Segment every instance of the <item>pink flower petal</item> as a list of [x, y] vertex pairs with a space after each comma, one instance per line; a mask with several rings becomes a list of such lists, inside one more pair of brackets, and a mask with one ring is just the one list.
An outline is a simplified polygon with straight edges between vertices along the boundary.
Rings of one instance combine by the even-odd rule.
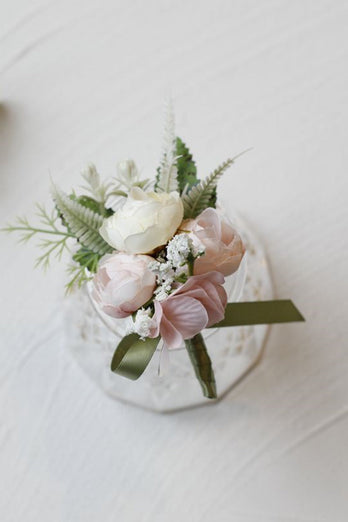
[[220, 272], [224, 275], [230, 275], [235, 272], [238, 268], [245, 252], [245, 248], [239, 235], [229, 223], [223, 221], [216, 209], [208, 208], [203, 211], [197, 218], [191, 220], [187, 220], [182, 223], [182, 229], [187, 229], [194, 244], [198, 246], [198, 244], [202, 245], [205, 249], [205, 253], [195, 261], [194, 270], [195, 275], [203, 274], [215, 270]]
[[150, 328], [150, 333], [149, 337], [154, 338], [158, 336], [160, 332], [160, 325], [162, 320], [163, 314], [162, 306], [161, 305], [158, 301], [154, 301], [154, 304], [155, 312], [152, 318], [152, 325]]
[[221, 239], [221, 220], [219, 215], [215, 209], [211, 208], [207, 208], [198, 216], [197, 221], [198, 225], [205, 229], [212, 229], [214, 232], [216, 238]]
[[175, 327], [181, 333], [183, 338], [187, 339], [192, 337], [204, 329], [208, 322], [208, 315], [206, 310], [202, 303], [196, 299], [185, 295], [181, 295], [167, 300], [162, 303], [163, 311], [165, 316]]
[[103, 312], [111, 316], [112, 317], [119, 319], [120, 318], [124, 318], [130, 315], [129, 312], [126, 312], [121, 309], [121, 308], [110, 305], [102, 305], [102, 308]]
[[208, 320], [207, 327], [215, 324], [224, 318], [225, 312], [225, 308], [226, 304], [222, 304], [228, 299], [225, 300], [226, 291], [221, 287], [218, 288], [223, 292], [219, 293], [217, 288], [211, 283], [209, 287], [206, 283], [205, 288], [193, 289], [184, 294], [200, 301], [205, 308], [207, 312], [208, 316]]
[[211, 271], [211, 272], [199, 275], [196, 275], [189, 278], [186, 283], [179, 287], [171, 296], [185, 293], [191, 289], [201, 285], [207, 280], [211, 282], [215, 285], [222, 285], [225, 281], [224, 276], [219, 272], [215, 271]]
[[181, 334], [167, 318], [164, 314], [162, 317], [160, 328], [161, 337], [169, 348], [179, 348], [183, 342], [183, 337]]

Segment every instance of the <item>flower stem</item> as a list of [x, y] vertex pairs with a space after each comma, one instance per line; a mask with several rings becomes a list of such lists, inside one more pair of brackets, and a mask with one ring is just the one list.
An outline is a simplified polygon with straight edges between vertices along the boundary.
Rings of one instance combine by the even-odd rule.
[[194, 270], [194, 263], [195, 259], [193, 255], [191, 254], [190, 253], [187, 259], [188, 272], [189, 276], [193, 276]]
[[187, 350], [196, 375], [202, 389], [203, 395], [208, 398], [213, 399], [217, 398], [215, 379], [211, 362], [202, 334], [198, 333], [192, 338], [184, 341]]

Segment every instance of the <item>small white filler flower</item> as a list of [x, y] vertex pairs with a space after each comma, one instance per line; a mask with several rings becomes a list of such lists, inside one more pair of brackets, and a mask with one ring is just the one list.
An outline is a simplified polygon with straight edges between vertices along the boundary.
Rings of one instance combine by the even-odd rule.
[[142, 308], [137, 311], [133, 320], [133, 331], [139, 335], [143, 339], [149, 336], [151, 327], [153, 323], [153, 320], [151, 316], [151, 310]]

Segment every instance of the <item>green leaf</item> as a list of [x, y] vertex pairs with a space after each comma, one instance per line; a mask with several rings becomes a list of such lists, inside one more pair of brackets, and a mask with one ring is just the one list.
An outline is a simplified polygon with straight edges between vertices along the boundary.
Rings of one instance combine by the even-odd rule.
[[150, 361], [157, 347], [161, 337], [153, 338], [147, 338], [142, 340], [139, 335], [133, 333], [124, 337], [120, 342], [115, 351], [111, 364], [111, 370], [116, 373], [132, 380], [138, 379], [143, 373]]
[[[94, 199], [89, 196], [78, 196], [77, 197], [75, 193], [73, 193], [68, 196], [71, 200], [76, 201], [86, 208], [88, 208], [94, 212], [98, 213], [96, 214], [105, 215], [101, 212], [100, 205], [95, 199]], [[60, 211], [57, 205], [56, 204], [56, 208], [59, 214], [60, 219], [63, 226], [67, 228], [68, 232], [72, 232], [71, 231], [68, 224], [63, 215]]]
[[72, 199], [57, 187], [52, 187], [52, 196], [59, 211], [62, 215], [68, 229], [82, 245], [84, 247], [100, 255], [113, 251], [112, 247], [106, 243], [99, 233], [99, 230], [103, 222], [103, 216], [86, 207], [77, 201]]
[[117, 189], [116, 189], [109, 193], [109, 196], [114, 195], [120, 196], [123, 197], [127, 197], [128, 195], [125, 191]]
[[[139, 187], [143, 189], [149, 184], [150, 180], [151, 179], [147, 178], [146, 179], [135, 182], [132, 186], [137, 187]], [[127, 194], [126, 195], [127, 197]]]
[[71, 195], [70, 198], [75, 200], [86, 208], [88, 208], [94, 212], [98, 213], [98, 214], [102, 215], [101, 209], [100, 207], [100, 203], [98, 202], [93, 198], [89, 196], [84, 195], [76, 197], [77, 196]]
[[154, 191], [157, 192], [158, 192], [158, 188], [160, 176], [160, 167], [157, 167], [156, 172], [155, 180], [154, 185]]
[[65, 284], [66, 294], [68, 294], [76, 288], [81, 288], [83, 284], [92, 279], [91, 278], [86, 271], [84, 267], [81, 266], [74, 263], [67, 267], [67, 272], [71, 277], [69, 281]]
[[197, 378], [201, 386], [202, 390], [204, 396], [211, 399], [217, 398], [215, 379], [211, 361], [202, 335], [200, 332], [191, 339], [185, 340], [185, 345], [195, 372]]
[[211, 196], [207, 204], [207, 208], [216, 208], [217, 196], [217, 187], [216, 185], [212, 191]]
[[104, 217], [108, 217], [114, 213], [111, 209], [106, 209], [102, 203], [87, 195], [75, 196], [75, 194], [73, 194], [69, 196], [71, 199], [76, 201], [82, 205], [86, 208], [88, 208], [94, 212]]
[[178, 178], [178, 182], [180, 193], [182, 193], [185, 187], [191, 188], [193, 186], [198, 183], [197, 176], [197, 169], [191, 153], [181, 138], [177, 137], [176, 140], [176, 156], [178, 157], [177, 162]]
[[199, 215], [202, 211], [210, 206], [214, 206], [214, 202], [216, 201], [216, 189], [218, 180], [222, 175], [234, 162], [234, 158], [227, 160], [218, 167], [207, 177], [196, 185], [192, 187], [190, 191], [183, 195], [182, 199], [183, 201], [185, 214], [184, 215], [185, 218], [194, 218]]
[[217, 182], [223, 174], [235, 161], [239, 157], [251, 149], [247, 149], [233, 158], [232, 159], [228, 159], [214, 170], [211, 174], [190, 189], [192, 190], [187, 191], [182, 195], [182, 199], [184, 206], [184, 218], [193, 218], [197, 216], [205, 209], [209, 207], [215, 207], [217, 194]]
[[96, 272], [98, 267], [98, 263], [101, 257], [99, 254], [92, 251], [82, 246], [71, 258], [81, 266], [81, 267], [86, 268], [91, 272], [94, 273]]

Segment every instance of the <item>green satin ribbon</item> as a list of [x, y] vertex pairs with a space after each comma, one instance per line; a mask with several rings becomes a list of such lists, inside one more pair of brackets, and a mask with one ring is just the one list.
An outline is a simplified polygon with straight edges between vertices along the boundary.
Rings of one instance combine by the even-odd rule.
[[124, 337], [120, 342], [115, 351], [111, 364], [111, 370], [116, 373], [130, 379], [135, 380], [139, 378], [146, 368], [154, 353], [161, 338], [159, 337], [153, 339], [149, 338], [142, 340], [137, 334], [133, 333]]
[[305, 321], [304, 317], [300, 313], [291, 300], [273, 300], [269, 301], [243, 302], [228, 303], [225, 312], [225, 316], [223, 320], [212, 327], [214, 328], [264, 324], [270, 324]]
[[[213, 328], [265, 324], [294, 322], [299, 321], [304, 321], [303, 317], [294, 305], [291, 300], [274, 300], [267, 301], [228, 303], [225, 312], [225, 318], [220, 322], [211, 327]], [[153, 339], [147, 338], [143, 341], [137, 334], [133, 333], [124, 337], [116, 348], [111, 365], [111, 371], [133, 380], [138, 379], [147, 367], [160, 341], [160, 337]], [[209, 357], [205, 347], [203, 338], [200, 333], [192, 339], [185, 341], [186, 346], [197, 377], [202, 387], [204, 395], [210, 398], [216, 397], [215, 383], [214, 376]]]

